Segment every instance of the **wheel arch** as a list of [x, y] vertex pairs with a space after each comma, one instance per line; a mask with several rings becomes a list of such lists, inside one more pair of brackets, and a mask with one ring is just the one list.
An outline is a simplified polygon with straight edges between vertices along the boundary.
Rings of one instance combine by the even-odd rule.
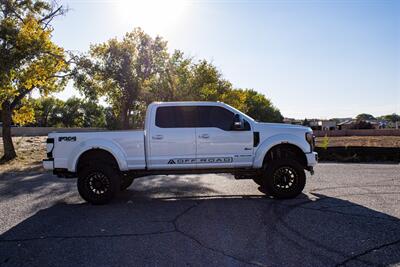
[[301, 163], [305, 168], [307, 165], [307, 159], [305, 153], [309, 153], [310, 147], [306, 140], [294, 135], [287, 134], [283, 135], [278, 134], [264, 140], [256, 151], [253, 164], [254, 168], [261, 168], [265, 162], [268, 157], [270, 153], [279, 148], [283, 148], [295, 151], [294, 153], [299, 157]]
[[263, 166], [264, 166], [269, 162], [276, 160], [285, 159], [285, 160], [289, 159], [293, 159], [300, 163], [305, 169], [307, 166], [307, 159], [302, 149], [295, 145], [290, 143], [282, 143], [274, 146], [269, 149], [265, 155], [263, 161]]
[[92, 153], [96, 154], [97, 153], [104, 153], [104, 155], [109, 155], [110, 159], [112, 158], [118, 166], [119, 170], [124, 171], [122, 170], [127, 170], [127, 164], [125, 159], [126, 157], [121, 148], [118, 147], [115, 143], [109, 142], [104, 142], [104, 140], [91, 140], [90, 143], [85, 144], [77, 149], [77, 150], [72, 154], [76, 156], [70, 158], [68, 165], [68, 170], [75, 173], [78, 169], [78, 164], [83, 155], [87, 155]]

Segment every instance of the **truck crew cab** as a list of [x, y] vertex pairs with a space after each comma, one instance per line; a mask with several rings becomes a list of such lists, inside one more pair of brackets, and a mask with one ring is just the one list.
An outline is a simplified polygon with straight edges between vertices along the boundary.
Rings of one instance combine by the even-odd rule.
[[294, 125], [257, 122], [249, 116], [226, 104], [219, 102], [159, 102], [150, 104], [147, 110], [144, 130], [136, 131], [74, 132], [56, 132], [48, 134], [47, 145], [47, 158], [43, 162], [44, 169], [51, 170], [59, 177], [78, 177], [77, 184], [79, 193], [83, 199], [94, 204], [105, 204], [114, 198], [120, 190], [128, 188], [135, 178], [151, 175], [171, 174], [216, 173], [231, 173], [238, 179], [253, 179], [267, 194], [277, 198], [293, 198], [302, 192], [306, 182], [305, 169], [313, 173], [313, 168], [317, 163], [317, 153], [313, 151], [315, 142], [312, 130], [307, 127]]

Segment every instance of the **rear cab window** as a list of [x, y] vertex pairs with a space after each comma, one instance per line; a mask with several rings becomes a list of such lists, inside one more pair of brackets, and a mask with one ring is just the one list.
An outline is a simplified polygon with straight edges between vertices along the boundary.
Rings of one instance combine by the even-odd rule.
[[162, 106], [157, 108], [156, 113], [155, 123], [157, 127], [164, 128], [195, 128], [197, 123], [196, 106]]

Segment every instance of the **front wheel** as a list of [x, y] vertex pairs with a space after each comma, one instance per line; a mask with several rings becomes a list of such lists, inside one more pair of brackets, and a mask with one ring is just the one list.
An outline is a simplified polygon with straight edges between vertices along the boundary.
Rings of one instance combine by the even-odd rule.
[[120, 189], [120, 178], [118, 173], [112, 166], [105, 164], [95, 164], [93, 165], [85, 166], [78, 174], [78, 182], [77, 180], [78, 191], [82, 198], [88, 202], [96, 205], [105, 204], [109, 202], [116, 196]]
[[306, 177], [304, 169], [297, 161], [291, 160], [276, 160], [268, 163], [265, 173], [265, 175], [262, 186], [265, 191], [272, 196], [276, 198], [281, 199], [293, 198], [299, 195], [305, 187]]

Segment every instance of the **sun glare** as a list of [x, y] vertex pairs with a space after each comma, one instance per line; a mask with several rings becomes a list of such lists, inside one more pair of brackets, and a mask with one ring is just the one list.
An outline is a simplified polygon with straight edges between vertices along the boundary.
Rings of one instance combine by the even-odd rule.
[[147, 0], [149, 1], [141, 0], [115, 0], [116, 21], [118, 24], [127, 25], [131, 27], [141, 27], [146, 31], [156, 34], [161, 34], [173, 26], [181, 20], [183, 15], [187, 8], [187, 3], [183, 0]]

